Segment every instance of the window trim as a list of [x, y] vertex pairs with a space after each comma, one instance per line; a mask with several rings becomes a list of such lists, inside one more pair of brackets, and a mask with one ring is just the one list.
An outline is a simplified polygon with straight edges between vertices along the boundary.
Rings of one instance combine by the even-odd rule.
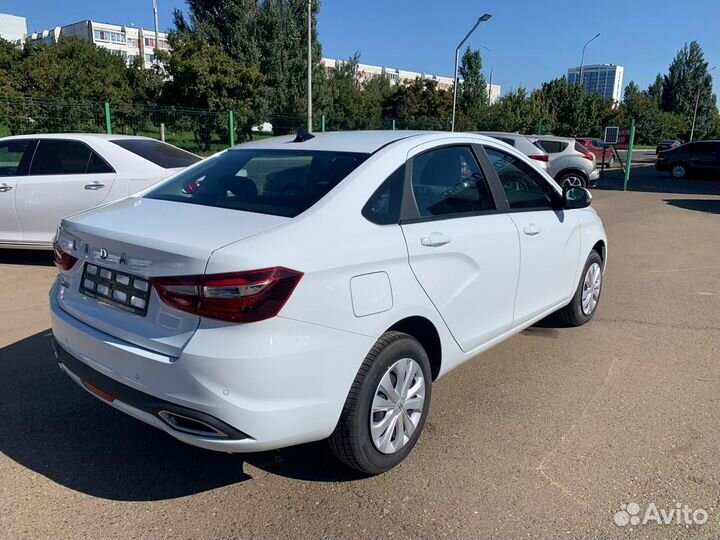
[[[39, 137], [36, 142], [32, 157], [28, 166], [28, 170], [26, 176], [30, 177], [51, 176], [63, 176], [97, 174], [116, 174], [117, 172], [113, 166], [96, 150], [88, 144], [83, 141], [75, 139], [57, 138], [45, 138]], [[53, 141], [78, 143], [84, 146], [91, 151], [85, 166], [85, 172], [45, 174], [31, 174], [32, 167], [36, 154], [38, 148], [43, 141], [49, 142]], [[93, 153], [95, 153], [107, 166], [111, 170], [102, 173], [94, 172], [88, 173], [87, 168]]]
[[[503, 204], [507, 205], [507, 200], [498, 200], [497, 193], [493, 186], [493, 182], [482, 166], [482, 161], [478, 155], [478, 144], [470, 142], [459, 143], [453, 142], [435, 146], [412, 156], [406, 161], [405, 178], [399, 224], [403, 225], [453, 219], [459, 219], [504, 213]], [[416, 159], [430, 152], [453, 147], [467, 148], [475, 160], [487, 183], [489, 192], [495, 206], [495, 210], [487, 210], [430, 216], [421, 216], [417, 205], [412, 187], [412, 178], [415, 158]]]
[[[403, 204], [405, 196], [405, 175], [407, 168], [407, 163], [404, 163], [399, 166], [389, 175], [382, 181], [378, 187], [367, 200], [361, 210], [361, 214], [365, 220], [377, 226], [383, 227], [390, 226], [397, 226], [400, 222], [402, 218]], [[401, 198], [400, 207], [398, 213], [398, 217], [397, 221], [390, 223], [379, 223], [373, 220], [368, 214], [368, 210], [369, 204], [391, 179], [400, 169], [403, 169], [403, 179], [401, 185]]]
[[[485, 146], [495, 151], [504, 153], [512, 156], [512, 154], [502, 149], [496, 147], [491, 144], [483, 143], [480, 147], [479, 151], [481, 151], [489, 172], [485, 175], [488, 179], [492, 178], [493, 183], [499, 189], [506, 208], [504, 212], [508, 214], [530, 212], [542, 212], [551, 211], [555, 213], [563, 211], [562, 200], [562, 194], [539, 172], [537, 172], [538, 176], [547, 184], [556, 195], [554, 204], [548, 207], [524, 208], [513, 208], [511, 207], [501, 181], [497, 172], [491, 163], [485, 151]], [[520, 159], [517, 155], [512, 157]], [[531, 164], [525, 163], [531, 166]]]

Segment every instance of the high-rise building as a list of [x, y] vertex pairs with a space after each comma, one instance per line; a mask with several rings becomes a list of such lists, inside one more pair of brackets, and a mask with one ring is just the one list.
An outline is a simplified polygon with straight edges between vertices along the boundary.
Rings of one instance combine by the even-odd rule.
[[[586, 91], [590, 93], [597, 94], [612, 100], [616, 103], [620, 102], [622, 96], [624, 67], [612, 64], [599, 64], [597, 65], [586, 65], [582, 67], [582, 83]], [[580, 84], [580, 67], [568, 68], [568, 83], [572, 85], [575, 84]]]
[[23, 17], [0, 13], [0, 38], [15, 43], [19, 41], [24, 40], [27, 34], [27, 26], [26, 19]]
[[[74, 37], [90, 41], [99, 47], [108, 49], [111, 53], [123, 57], [129, 65], [136, 57], [141, 57], [146, 68], [150, 67], [154, 62], [155, 39], [155, 31], [123, 25], [96, 22], [91, 20], [85, 20], [79, 22], [32, 34], [28, 38], [34, 42], [51, 46], [63, 37]], [[170, 46], [165, 33], [158, 33], [158, 49], [162, 51], [170, 51]]]

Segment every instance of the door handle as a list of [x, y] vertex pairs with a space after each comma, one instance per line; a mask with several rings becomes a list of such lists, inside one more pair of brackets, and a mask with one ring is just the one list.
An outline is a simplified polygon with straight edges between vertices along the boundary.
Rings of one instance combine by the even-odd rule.
[[0, 184], [0, 192], [7, 192], [13, 189], [13, 187], [5, 183], [1, 183], [3, 184]]
[[92, 182], [90, 183], [85, 185], [84, 188], [86, 190], [98, 190], [103, 188], [106, 186], [102, 183], [98, 182]]
[[428, 247], [438, 247], [447, 244], [452, 240], [450, 236], [444, 234], [439, 232], [433, 232], [428, 236], [421, 238], [421, 245]]
[[532, 223], [530, 223], [523, 228], [523, 232], [527, 235], [532, 236], [538, 235], [541, 231], [541, 230], [536, 224]]

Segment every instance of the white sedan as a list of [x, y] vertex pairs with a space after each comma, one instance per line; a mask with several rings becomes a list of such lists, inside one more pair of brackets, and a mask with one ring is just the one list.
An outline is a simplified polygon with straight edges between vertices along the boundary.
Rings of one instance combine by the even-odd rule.
[[588, 323], [597, 309], [607, 257], [607, 238], [586, 188], [561, 188], [526, 156], [498, 140], [474, 134], [390, 131], [329, 133], [273, 138], [241, 145], [209, 159], [144, 192], [62, 220], [55, 251], [59, 274], [50, 295], [55, 350], [60, 367], [79, 385], [108, 404], [187, 443], [216, 451], [245, 452], [272, 449], [328, 438], [337, 457], [369, 475], [383, 472], [403, 461], [416, 443], [428, 416], [433, 382], [454, 368], [556, 311], [570, 326]]
[[51, 249], [58, 222], [63, 217], [139, 191], [200, 160], [197, 156], [173, 146], [153, 139], [118, 135], [80, 134], [44, 134], [0, 138], [0, 248], [21, 248]]

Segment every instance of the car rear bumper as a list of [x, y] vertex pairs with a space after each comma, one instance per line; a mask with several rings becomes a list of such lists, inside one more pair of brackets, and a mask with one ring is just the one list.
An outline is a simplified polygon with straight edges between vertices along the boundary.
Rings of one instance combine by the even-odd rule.
[[591, 172], [588, 178], [588, 186], [591, 187], [595, 187], [597, 184], [600, 177], [600, 171], [596, 168]]
[[374, 338], [278, 317], [257, 323], [236, 325], [202, 323], [179, 357], [169, 357], [134, 345], [93, 328], [64, 311], [57, 301], [57, 283], [50, 294], [52, 325], [58, 362], [71, 379], [108, 404], [189, 444], [217, 451], [240, 452], [268, 450], [327, 438], [335, 428], [350, 387], [365, 356], [375, 342]]
[[664, 161], [656, 161], [655, 164], [655, 169], [658, 171], [662, 171], [666, 172], [671, 170], [673, 166], [669, 163]]

